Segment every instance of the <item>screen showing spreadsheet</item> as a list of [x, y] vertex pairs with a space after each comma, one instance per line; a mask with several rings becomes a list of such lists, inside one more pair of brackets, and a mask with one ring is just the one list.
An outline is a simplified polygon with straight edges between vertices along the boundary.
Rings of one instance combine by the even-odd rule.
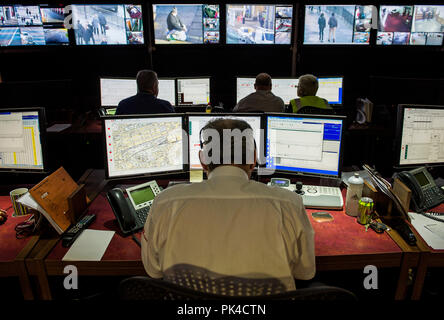
[[341, 148], [343, 125], [344, 118], [331, 116], [327, 117], [319, 117], [311, 115], [285, 115], [280, 116], [276, 115], [268, 115], [266, 121], [266, 168], [281, 171], [286, 171], [304, 174], [311, 174], [323, 176], [339, 176], [341, 164]]
[[41, 130], [40, 126], [41, 120], [39, 111], [0, 111], [0, 170], [35, 170], [44, 171], [44, 165], [41, 138]]
[[400, 138], [399, 159], [399, 165], [411, 165], [444, 164], [444, 106], [416, 106], [400, 105], [398, 112], [398, 128], [397, 133]]
[[177, 81], [177, 99], [178, 105], [200, 105], [204, 104], [206, 105], [210, 103], [210, 78], [178, 78]]
[[136, 116], [138, 117], [118, 118], [110, 118], [104, 120], [105, 139], [107, 159], [107, 171], [108, 177], [112, 178], [126, 176], [135, 176], [162, 172], [179, 171], [183, 169], [184, 160], [183, 157], [184, 152], [182, 124], [182, 116], [164, 116], [160, 117], [154, 116]]

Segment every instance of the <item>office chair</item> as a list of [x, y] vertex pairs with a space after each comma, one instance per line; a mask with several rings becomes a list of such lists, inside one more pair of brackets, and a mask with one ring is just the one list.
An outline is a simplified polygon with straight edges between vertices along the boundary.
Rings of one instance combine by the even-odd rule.
[[[329, 286], [322, 286], [306, 288], [276, 294], [264, 295], [254, 295], [233, 296], [203, 292], [191, 289], [159, 279], [154, 279], [147, 277], [136, 276], [124, 280], [120, 283], [119, 290], [119, 297], [123, 300], [226, 300], [235, 298], [237, 300], [286, 300], [309, 301], [357, 301], [357, 297], [351, 292], [341, 288]], [[238, 283], [233, 282], [230, 286], [236, 291]]]

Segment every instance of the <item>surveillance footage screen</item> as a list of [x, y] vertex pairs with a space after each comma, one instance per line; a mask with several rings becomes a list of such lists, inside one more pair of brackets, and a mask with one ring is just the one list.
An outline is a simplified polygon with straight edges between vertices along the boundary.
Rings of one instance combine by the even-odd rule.
[[13, 5], [15, 6], [0, 6], [0, 46], [33, 46], [56, 45], [69, 45], [68, 31], [64, 26], [64, 8], [61, 6], [37, 5], [31, 6]]
[[227, 44], [291, 44], [293, 6], [289, 5], [227, 5]]
[[115, 4], [111, 5], [72, 5], [72, 17], [76, 42], [77, 45], [138, 45], [144, 43], [143, 31], [142, 12], [141, 5], [123, 4]]
[[193, 4], [153, 4], [153, 15], [155, 39], [155, 44], [202, 44], [219, 43], [220, 35], [220, 18], [219, 5]]
[[443, 44], [444, 26], [444, 5], [437, 6], [435, 5], [422, 5], [416, 6], [414, 8], [414, 13], [410, 44], [416, 45], [440, 46]]
[[304, 44], [315, 45], [336, 45], [341, 44], [368, 45], [370, 41], [370, 34], [372, 19], [372, 6], [352, 5], [305, 5], [305, 12]]

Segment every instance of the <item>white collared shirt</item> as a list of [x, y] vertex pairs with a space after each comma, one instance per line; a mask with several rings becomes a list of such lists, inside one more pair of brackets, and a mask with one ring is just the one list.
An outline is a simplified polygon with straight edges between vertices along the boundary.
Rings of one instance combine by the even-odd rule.
[[300, 195], [277, 187], [271, 187], [249, 179], [244, 170], [234, 166], [222, 166], [213, 170], [206, 181], [189, 185], [176, 185], [165, 190], [156, 197], [147, 220], [142, 238], [142, 259], [145, 269], [149, 276], [162, 279], [166, 270], [177, 264], [187, 264], [205, 268], [215, 273], [246, 278], [278, 278], [283, 282], [288, 290], [295, 290], [294, 278], [305, 280], [311, 279], [315, 272], [314, 232], [307, 216]]

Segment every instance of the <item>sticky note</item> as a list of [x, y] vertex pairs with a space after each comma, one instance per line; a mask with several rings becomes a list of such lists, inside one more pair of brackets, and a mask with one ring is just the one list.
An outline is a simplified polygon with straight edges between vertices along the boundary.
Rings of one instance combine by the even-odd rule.
[[202, 182], [203, 180], [203, 170], [190, 170], [190, 181], [191, 183]]

